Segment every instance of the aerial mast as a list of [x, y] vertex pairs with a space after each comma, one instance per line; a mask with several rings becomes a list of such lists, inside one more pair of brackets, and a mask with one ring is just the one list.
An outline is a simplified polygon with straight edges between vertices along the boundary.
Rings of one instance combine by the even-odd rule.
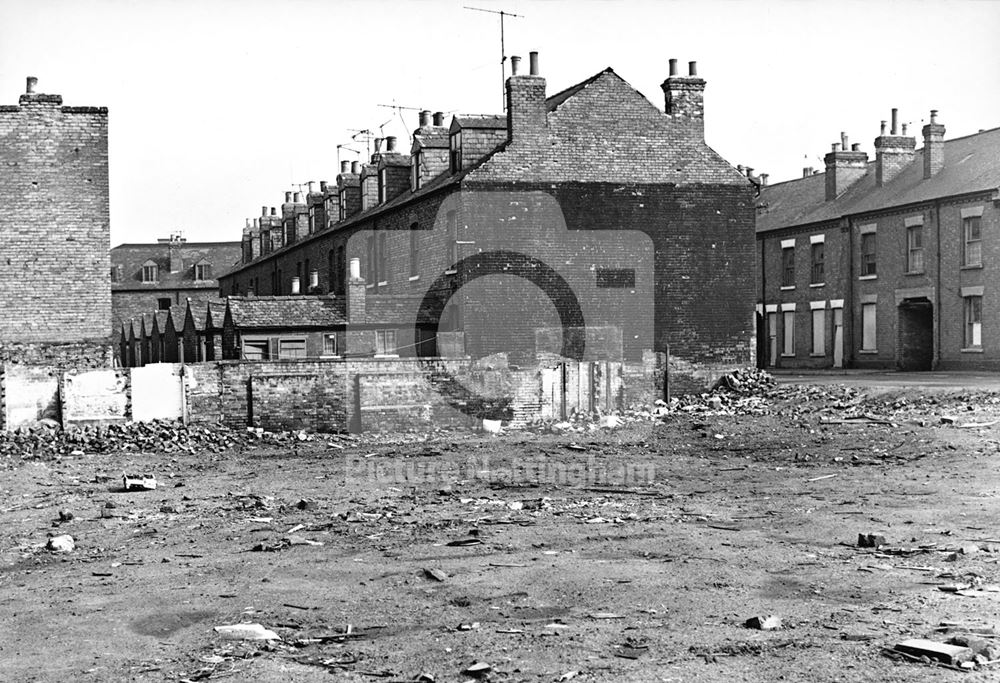
[[[524, 18], [523, 15], [502, 11], [465, 6], [464, 8], [469, 10], [485, 12], [499, 15], [500, 20], [501, 68], [501, 88], [503, 93], [503, 87], [506, 77], [505, 65], [507, 58], [505, 50], [504, 21], [505, 17]], [[506, 109], [506, 98], [505, 93], [502, 96], [502, 105], [504, 112]]]

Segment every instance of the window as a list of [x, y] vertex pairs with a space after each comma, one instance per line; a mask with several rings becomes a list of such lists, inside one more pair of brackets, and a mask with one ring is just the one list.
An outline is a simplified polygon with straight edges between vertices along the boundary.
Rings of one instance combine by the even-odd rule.
[[820, 284], [825, 282], [824, 262], [825, 256], [825, 244], [822, 242], [811, 243], [811, 278], [810, 282], [813, 284]]
[[782, 275], [781, 286], [786, 287], [794, 287], [795, 283], [795, 274], [794, 247], [784, 247], [782, 250]]
[[316, 231], [316, 209], [314, 205], [309, 208], [308, 223], [308, 230], [310, 234]]
[[875, 351], [877, 347], [876, 336], [876, 303], [864, 303], [862, 306], [862, 351]]
[[207, 263], [202, 264], [197, 264], [195, 267], [195, 279], [201, 281], [212, 279], [211, 270], [211, 265]]
[[861, 276], [876, 276], [876, 232], [869, 232], [861, 235]]
[[156, 282], [158, 279], [158, 267], [154, 262], [148, 261], [142, 266], [142, 282]]
[[457, 216], [456, 211], [452, 210], [447, 212], [447, 237], [449, 246], [448, 261], [446, 265], [446, 272], [453, 273], [457, 271], [455, 269], [459, 260], [459, 252], [457, 224]]
[[816, 355], [820, 356], [825, 355], [825, 325], [826, 313], [824, 309], [815, 309], [811, 311], [812, 317], [812, 355]]
[[328, 290], [332, 293], [338, 291], [338, 285], [337, 287], [338, 278], [336, 254], [335, 249], [330, 249], [328, 252]]
[[461, 147], [461, 131], [457, 131], [450, 136], [449, 146], [450, 154], [450, 169], [452, 173], [460, 171], [462, 166]]
[[255, 361], [269, 360], [268, 341], [265, 339], [261, 340], [244, 340], [242, 344], [242, 355], [244, 360]]
[[635, 273], [634, 269], [627, 268], [623, 269], [598, 268], [596, 272], [596, 286], [599, 288], [616, 288], [629, 289], [635, 287]]
[[304, 339], [279, 339], [278, 344], [278, 359], [306, 358], [306, 343]]
[[379, 203], [382, 204], [387, 201], [387, 168], [383, 168], [379, 170], [378, 193]]
[[376, 355], [396, 355], [396, 330], [376, 330]]
[[922, 225], [907, 227], [907, 265], [906, 269], [908, 273], [919, 273], [924, 272], [922, 238]]
[[335, 285], [337, 293], [343, 293], [345, 290], [344, 280], [346, 279], [346, 269], [345, 250], [343, 246], [338, 246], [336, 250], [336, 265], [337, 277], [335, 281]]
[[418, 240], [419, 234], [419, 227], [417, 222], [411, 224], [410, 229], [410, 277], [413, 278], [419, 276], [419, 265], [418, 252], [419, 244]]
[[336, 334], [325, 334], [323, 340], [323, 355], [337, 355], [338, 351], [338, 343]]
[[158, 310], [169, 310], [172, 304], [171, 298], [157, 298], [158, 306]]
[[386, 247], [386, 234], [383, 230], [378, 233], [377, 252], [377, 280], [378, 284], [385, 284], [388, 279], [388, 253]]
[[346, 190], [341, 190], [339, 194], [339, 220], [342, 221], [346, 218]]
[[112, 265], [110, 271], [110, 276], [111, 282], [120, 282], [122, 279], [122, 265]]
[[982, 266], [981, 247], [981, 216], [970, 216], [963, 219], [964, 244], [963, 261], [964, 266]]
[[981, 348], [982, 344], [981, 332], [982, 322], [982, 296], [968, 296], [964, 298], [964, 320], [965, 324], [964, 343], [964, 348]]
[[420, 163], [421, 155], [419, 151], [412, 156], [411, 163], [411, 186], [414, 191], [420, 188]]
[[783, 333], [782, 356], [795, 356], [794, 345], [794, 311], [784, 311], [782, 320], [783, 324]]

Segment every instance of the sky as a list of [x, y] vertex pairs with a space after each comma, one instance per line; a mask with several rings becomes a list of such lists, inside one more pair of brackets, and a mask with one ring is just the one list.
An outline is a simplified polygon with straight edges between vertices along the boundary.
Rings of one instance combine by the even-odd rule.
[[15, 104], [29, 75], [40, 79], [36, 92], [62, 95], [66, 106], [108, 106], [112, 244], [154, 241], [179, 231], [190, 241], [239, 241], [246, 218], [260, 215], [261, 206], [281, 206], [285, 191], [303, 189], [307, 181], [335, 180], [339, 159], [355, 160], [368, 152], [363, 130], [397, 137], [406, 149], [420, 109], [458, 113], [502, 113], [500, 15], [464, 8], [468, 6], [519, 14], [504, 21], [505, 53], [523, 56], [536, 49], [550, 95], [610, 67], [661, 109], [669, 58], [698, 62], [698, 74], [706, 80], [706, 142], [726, 159], [769, 174], [771, 183], [801, 176], [803, 166], [823, 167], [822, 157], [844, 132], [873, 158], [873, 141], [893, 106], [918, 138], [931, 109], [937, 109], [950, 139], [1000, 125], [1000, 0], [868, 0], [864, 2], [731, 0], [670, 1], [392, 0], [0, 0], [0, 104]]

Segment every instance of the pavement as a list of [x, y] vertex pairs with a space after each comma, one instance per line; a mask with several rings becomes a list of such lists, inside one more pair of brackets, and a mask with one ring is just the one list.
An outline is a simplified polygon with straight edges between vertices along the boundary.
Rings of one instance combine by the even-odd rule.
[[1000, 373], [964, 371], [952, 371], [910, 372], [887, 370], [844, 369], [839, 370], [807, 371], [792, 369], [771, 369], [769, 371], [780, 384], [834, 385], [887, 390], [920, 388], [940, 390], [961, 390], [1000, 391]]

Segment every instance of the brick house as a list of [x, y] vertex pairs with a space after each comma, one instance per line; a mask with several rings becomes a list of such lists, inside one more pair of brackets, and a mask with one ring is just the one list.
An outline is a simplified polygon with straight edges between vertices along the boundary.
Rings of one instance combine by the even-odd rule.
[[915, 370], [1000, 368], [1000, 260], [1000, 128], [945, 141], [945, 128], [934, 110], [922, 130], [923, 148], [916, 149], [916, 138], [899, 127], [895, 108], [889, 130], [885, 120], [876, 141], [874, 162], [843, 134], [825, 158], [825, 173], [804, 169], [802, 178], [761, 188], [757, 217], [758, 265], [758, 364], [764, 367], [865, 367]]
[[[300, 292], [307, 277], [310, 291], [343, 296], [348, 288], [347, 262], [355, 258], [362, 264], [360, 276], [372, 301], [383, 295], [445, 301], [436, 341], [461, 339], [459, 353], [478, 357], [499, 352], [528, 356], [552, 349], [554, 340], [584, 326], [586, 357], [638, 359], [651, 352], [669, 353], [674, 390], [697, 389], [725, 370], [753, 361], [754, 188], [750, 181], [705, 144], [703, 81], [691, 62], [688, 76], [678, 75], [675, 59], [662, 86], [666, 109], [656, 107], [609, 68], [548, 98], [533, 52], [529, 74], [515, 73], [507, 80], [508, 112], [501, 116], [455, 116], [447, 127], [442, 116], [423, 112], [408, 155], [398, 153], [392, 140], [365, 164], [345, 164], [320, 201], [336, 201], [338, 220], [313, 232], [275, 239], [274, 215], [263, 215], [244, 230], [244, 262], [220, 279], [220, 292], [231, 295], [284, 296]], [[506, 263], [510, 243], [529, 256], [525, 263]], [[484, 272], [502, 276], [472, 282]], [[499, 226], [490, 234], [477, 229], [485, 225]], [[573, 297], [552, 294], [568, 289]]]
[[[0, 105], [0, 226], [6, 267], [0, 268], [0, 307], [5, 313], [0, 329], [1, 356], [8, 360], [20, 360], [19, 344], [63, 346], [65, 363], [85, 365], [102, 357], [93, 348], [79, 345], [86, 341], [108, 346], [113, 331], [110, 287], [108, 279], [110, 229], [108, 170], [108, 109], [103, 107], [62, 106], [62, 96], [35, 93], [37, 79], [28, 77], [26, 93], [20, 96], [18, 105]], [[41, 283], [58, 283], [58, 296]]]
[[171, 306], [184, 305], [188, 299], [197, 302], [217, 298], [219, 287], [218, 275], [238, 263], [241, 257], [241, 242], [210, 242], [190, 243], [177, 234], [153, 243], [129, 243], [118, 245], [111, 250], [111, 291], [112, 313], [116, 330], [121, 322], [153, 310], [168, 310]]

